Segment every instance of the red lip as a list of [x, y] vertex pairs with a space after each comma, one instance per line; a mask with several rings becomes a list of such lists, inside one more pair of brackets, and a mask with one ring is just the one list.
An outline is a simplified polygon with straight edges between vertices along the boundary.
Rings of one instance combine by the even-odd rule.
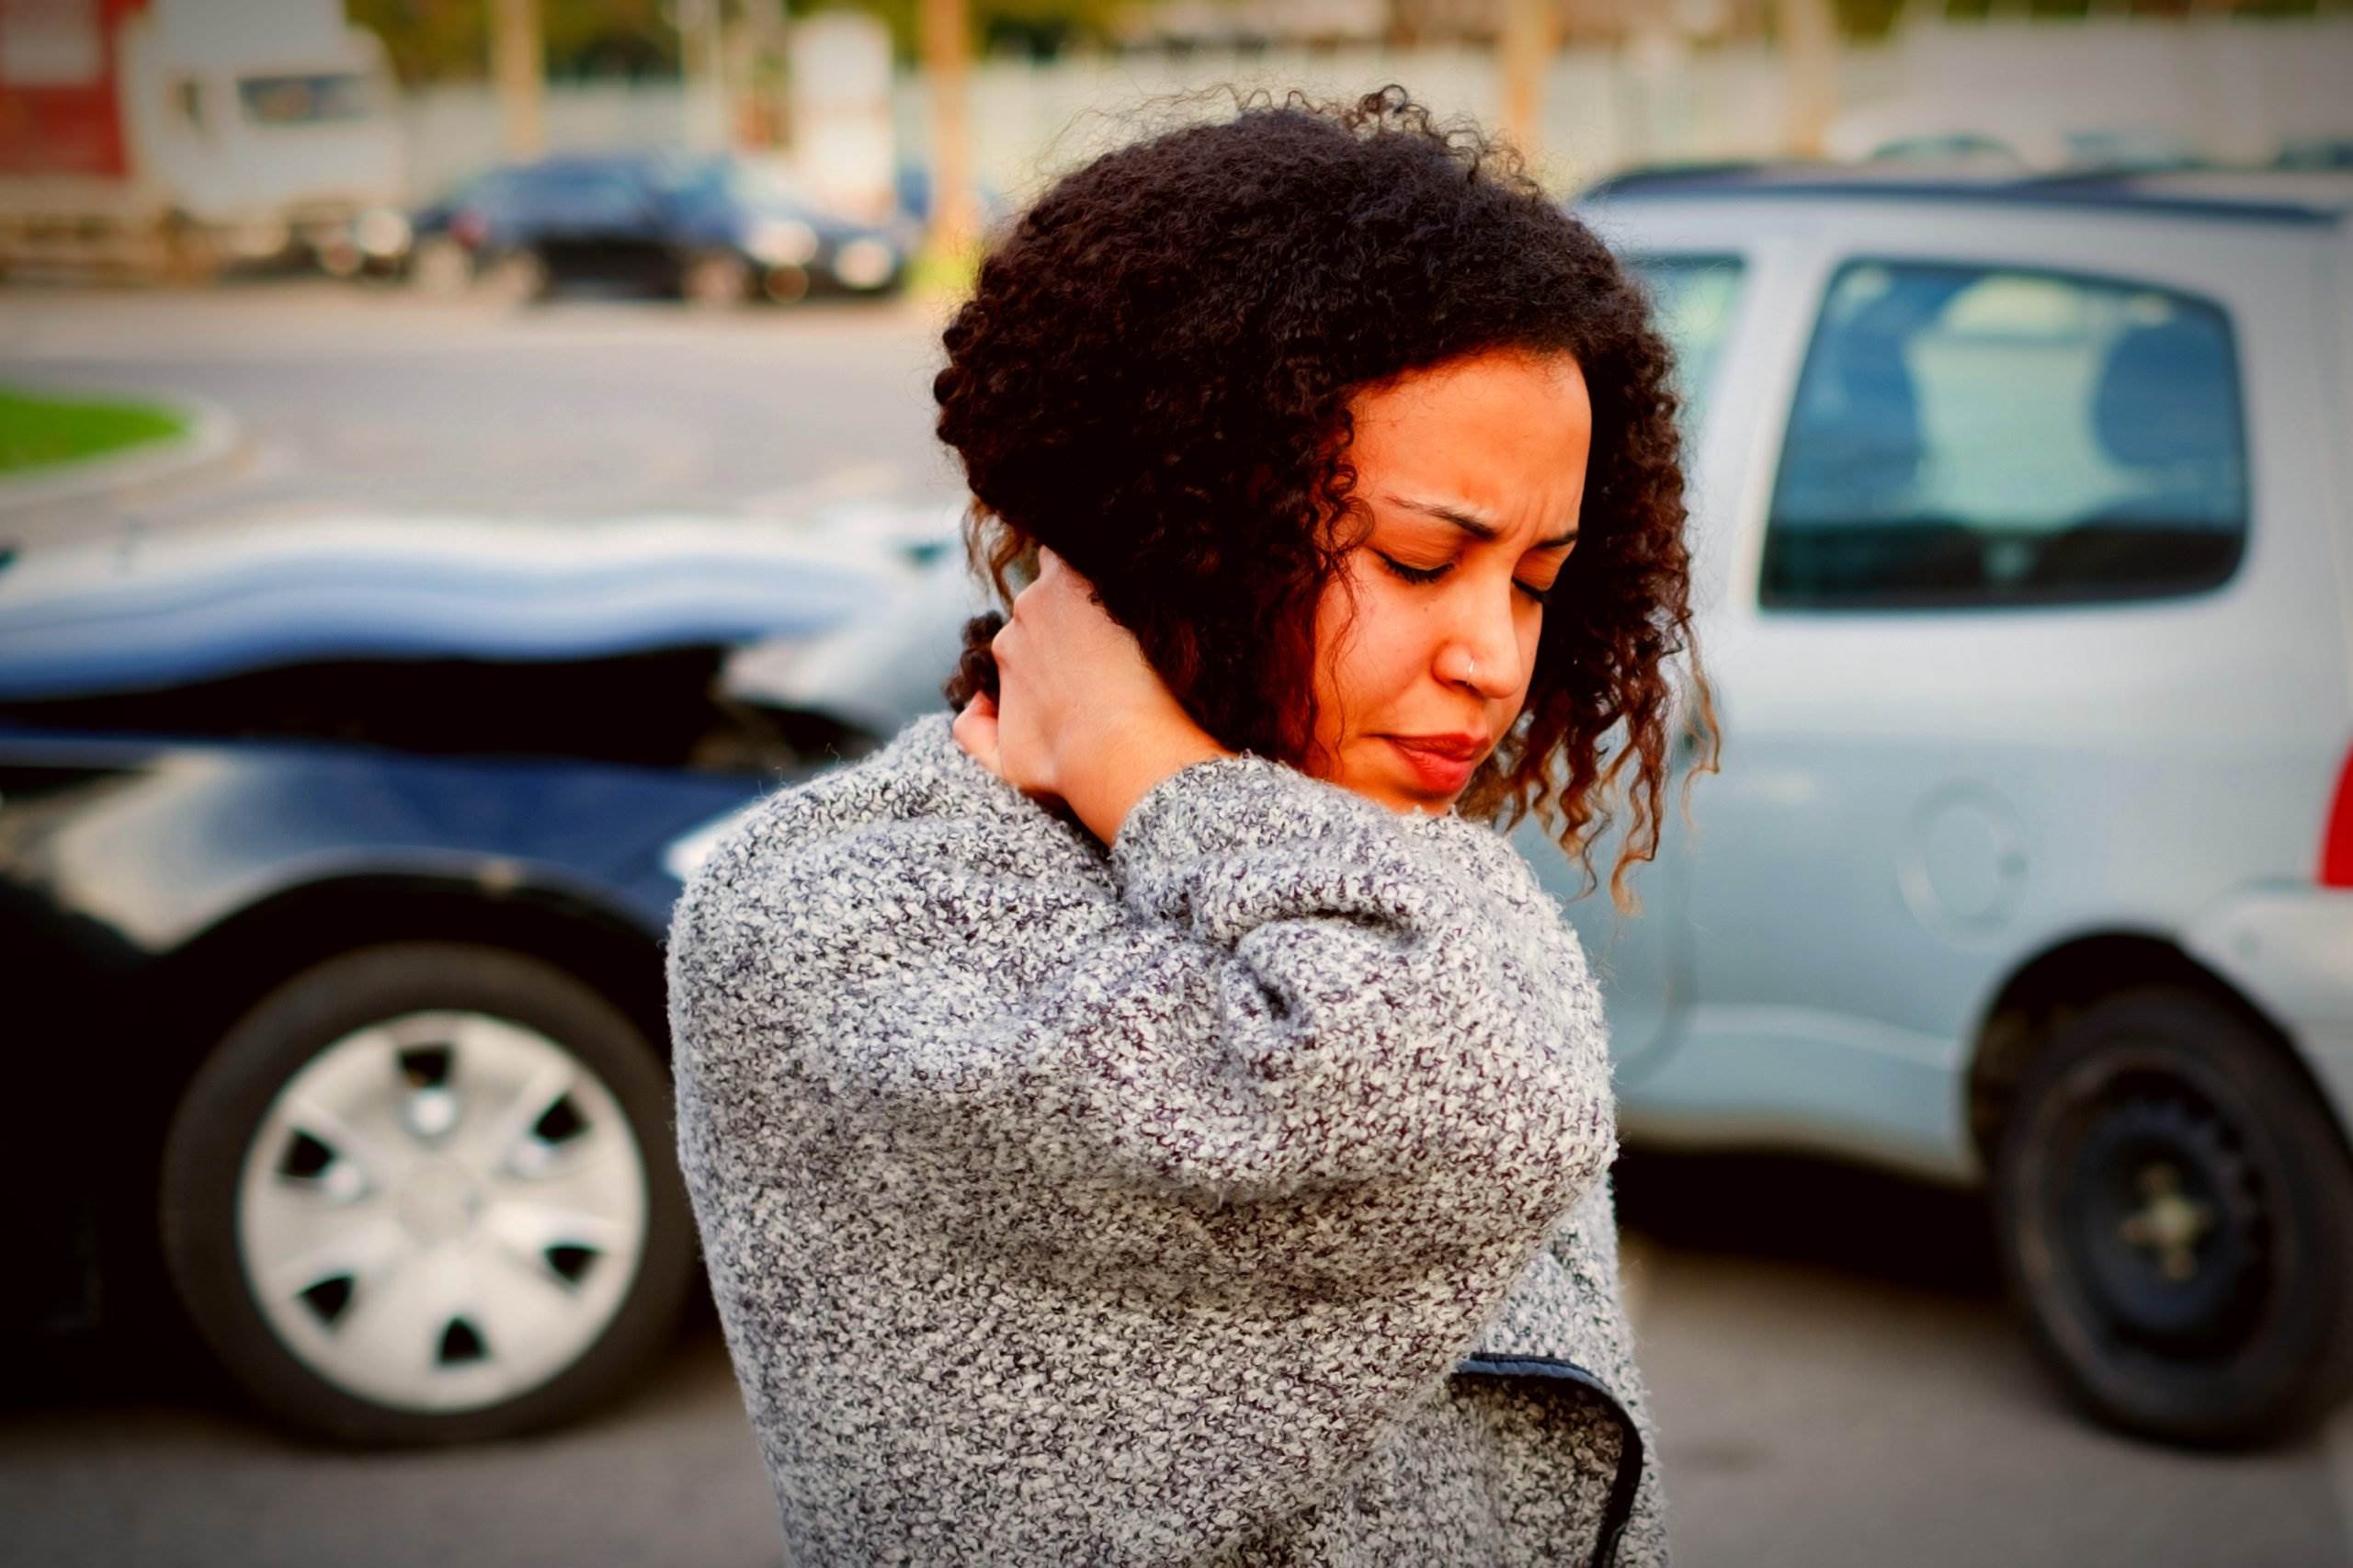
[[1435, 796], [1451, 797], [1466, 786], [1486, 744], [1483, 738], [1455, 734], [1428, 736], [1385, 735], [1424, 790]]
[[1475, 734], [1457, 733], [1442, 734], [1393, 734], [1387, 737], [1399, 744], [1456, 761], [1474, 761], [1487, 750], [1487, 738]]

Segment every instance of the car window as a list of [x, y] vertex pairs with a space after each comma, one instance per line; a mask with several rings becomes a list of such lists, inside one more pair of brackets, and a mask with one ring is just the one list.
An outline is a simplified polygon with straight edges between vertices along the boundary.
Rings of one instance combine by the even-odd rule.
[[2163, 597], [2206, 590], [2227, 579], [2243, 551], [2249, 510], [2238, 364], [2229, 319], [2214, 302], [2137, 283], [2023, 269], [1857, 260], [1831, 280], [1795, 395], [1769, 510], [1759, 603], [1790, 608], [1970, 607]]
[[660, 168], [655, 180], [665, 195], [690, 202], [716, 202], [760, 211], [801, 213], [812, 205], [804, 189], [787, 173], [768, 161], [733, 156], [722, 156], [665, 164]]
[[541, 174], [521, 183], [511, 198], [519, 219], [541, 224], [583, 227], [623, 226], [634, 223], [647, 215], [647, 193], [637, 181], [618, 173], [591, 170], [569, 170]]
[[376, 111], [375, 91], [369, 77], [355, 73], [313, 73], [244, 76], [238, 81], [239, 97], [247, 120], [261, 124], [296, 124], [366, 118]]
[[1716, 365], [1728, 339], [1743, 280], [1743, 262], [1734, 256], [1653, 254], [1630, 256], [1628, 262], [1651, 293], [1656, 324], [1668, 342], [1677, 360], [1676, 388], [1683, 402], [1681, 423], [1687, 443], [1695, 439], [1701, 426]]

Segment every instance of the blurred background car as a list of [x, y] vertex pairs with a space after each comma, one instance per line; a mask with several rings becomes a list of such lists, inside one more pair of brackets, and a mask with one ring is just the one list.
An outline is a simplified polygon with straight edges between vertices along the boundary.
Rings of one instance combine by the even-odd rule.
[[[1725, 772], [1692, 796], [1698, 835], [1673, 832], [1643, 884], [1644, 918], [1621, 924], [1537, 823], [1514, 840], [1562, 902], [1607, 983], [1622, 1127], [1636, 1143], [1804, 1150], [1987, 1190], [2013, 1299], [2045, 1363], [2094, 1417], [2175, 1443], [2248, 1443], [2305, 1426], [2353, 1387], [2353, 345], [2332, 329], [2353, 316], [2353, 176], [2230, 172], [2008, 179], [1771, 164], [1628, 174], [1590, 189], [1577, 209], [1645, 278], [1677, 352], [1690, 445], [1694, 597], [1725, 731]], [[882, 735], [937, 700], [937, 684], [874, 671], [946, 671], [977, 598], [952, 558], [893, 608], [762, 664], [772, 699]], [[1605, 872], [1620, 846], [1614, 833], [1592, 847]], [[1693, 760], [1687, 734], [1669, 800]]]
[[1841, 161], [1873, 163], [1945, 162], [2000, 174], [2080, 172], [2107, 174], [2186, 168], [2207, 161], [2185, 135], [2165, 124], [2156, 113], [2120, 116], [2098, 107], [2022, 97], [2006, 101], [1972, 95], [1950, 97], [1918, 96], [1853, 109], [1838, 117], [1825, 131], [1824, 151]]
[[119, 278], [205, 278], [229, 266], [318, 260], [335, 271], [354, 264], [347, 231], [356, 213], [397, 200], [407, 176], [393, 70], [381, 37], [348, 19], [342, 0], [286, 0], [224, 6], [198, 0], [111, 0], [12, 12], [0, 24], [0, 271], [83, 268]]
[[662, 1350], [695, 1278], [692, 1230], [671, 1156], [660, 949], [679, 876], [673, 843], [858, 744], [836, 725], [742, 698], [721, 679], [733, 650], [821, 632], [904, 575], [901, 551], [833, 550], [785, 532], [669, 523], [488, 528], [404, 522], [254, 530], [233, 544], [168, 541], [46, 554], [0, 566], [0, 949], [9, 954], [11, 1062], [35, 1108], [6, 1144], [10, 1179], [53, 1200], [18, 1206], [0, 1317], [17, 1339], [194, 1334], [235, 1385], [287, 1425], [348, 1442], [411, 1444], [493, 1437], [569, 1419], [627, 1387]]
[[510, 299], [535, 299], [568, 286], [589, 285], [722, 306], [761, 298], [786, 303], [811, 295], [887, 295], [901, 289], [918, 233], [903, 222], [865, 223], [822, 210], [773, 162], [744, 154], [642, 152], [565, 154], [484, 171], [405, 218], [381, 210], [363, 214], [352, 224], [351, 242], [370, 272], [406, 277], [427, 291], [450, 295], [482, 284]]

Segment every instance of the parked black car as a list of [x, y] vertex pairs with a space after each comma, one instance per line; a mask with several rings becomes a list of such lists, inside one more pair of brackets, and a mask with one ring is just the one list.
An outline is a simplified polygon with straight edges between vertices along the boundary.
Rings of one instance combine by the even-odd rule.
[[77, 1334], [91, 1346], [196, 1335], [258, 1403], [294, 1426], [354, 1443], [438, 1442], [495, 1437], [565, 1419], [619, 1391], [659, 1352], [694, 1279], [693, 1233], [672, 1158], [660, 942], [683, 874], [726, 818], [777, 785], [862, 748], [855, 733], [732, 691], [729, 661], [829, 628], [889, 591], [902, 569], [897, 551], [849, 555], [736, 529], [671, 525], [487, 531], [411, 523], [22, 557], [0, 568], [0, 951], [6, 953], [8, 1057], [21, 1092], [4, 1160], [15, 1201], [0, 1323], [18, 1350]]
[[563, 155], [483, 171], [401, 222], [378, 213], [358, 244], [385, 270], [442, 293], [485, 286], [514, 299], [534, 299], [570, 284], [589, 284], [723, 305], [761, 297], [785, 303], [812, 294], [888, 295], [902, 288], [917, 233], [904, 222], [869, 223], [824, 210], [769, 162], [740, 154], [642, 153]]

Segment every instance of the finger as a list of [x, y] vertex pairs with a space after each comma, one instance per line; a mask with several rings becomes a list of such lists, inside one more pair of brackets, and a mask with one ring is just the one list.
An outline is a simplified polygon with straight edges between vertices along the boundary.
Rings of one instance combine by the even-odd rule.
[[951, 727], [951, 733], [961, 747], [992, 772], [1003, 775], [995, 704], [983, 695], [977, 698], [960, 713]]

